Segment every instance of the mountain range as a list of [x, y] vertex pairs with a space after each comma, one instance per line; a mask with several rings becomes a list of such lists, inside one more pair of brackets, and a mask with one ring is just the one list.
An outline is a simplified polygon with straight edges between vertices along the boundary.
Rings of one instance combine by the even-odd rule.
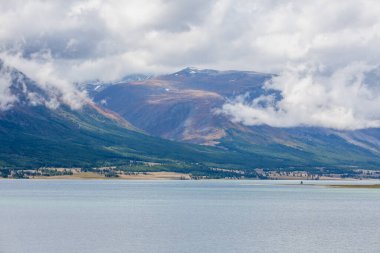
[[170, 141], [144, 133], [116, 114], [97, 105], [89, 100], [79, 109], [73, 109], [63, 103], [56, 107], [51, 107], [52, 94], [43, 89], [35, 82], [19, 71], [1, 64], [0, 71], [10, 77], [10, 92], [16, 99], [12, 106], [6, 110], [0, 110], [0, 167], [28, 168], [51, 167], [79, 167], [124, 166], [134, 162], [162, 164], [165, 169], [180, 170], [184, 168], [188, 171], [201, 170], [205, 167], [216, 166], [224, 166], [230, 163], [236, 166], [245, 167], [255, 159], [243, 154], [244, 160], [240, 160], [241, 155], [216, 148]]
[[276, 128], [264, 125], [258, 126], [248, 126], [233, 121], [225, 115], [218, 113], [223, 104], [242, 94], [249, 100], [272, 92], [275, 97], [280, 98], [281, 94], [263, 88], [265, 83], [275, 75], [248, 71], [231, 71], [201, 70], [194, 68], [187, 68], [175, 73], [136, 80], [120, 81], [111, 85], [107, 85], [93, 94], [93, 99], [98, 105], [115, 112], [135, 126], [151, 135], [182, 142], [213, 146], [233, 152], [253, 154], [282, 161], [284, 166], [378, 166], [380, 150], [380, 129], [369, 129], [353, 131], [343, 131], [324, 128], [308, 127]]
[[226, 115], [219, 113], [221, 106], [228, 101], [239, 95], [255, 98], [268, 92], [262, 85], [274, 75], [247, 71], [232, 71], [200, 70], [193, 68], [187, 68], [175, 73], [157, 76], [145, 75], [130, 75], [115, 83], [90, 82], [79, 86], [91, 96], [80, 109], [73, 109], [58, 100], [59, 105], [51, 106], [52, 94], [18, 70], [0, 63], [0, 71], [10, 76], [10, 92], [16, 99], [10, 108], [0, 111], [0, 167], [32, 168], [48, 166], [61, 167], [125, 166], [135, 161], [162, 164], [161, 169], [180, 171], [200, 171], [210, 168], [238, 168], [242, 169], [290, 167], [305, 168], [321, 166], [347, 168], [357, 167], [374, 168], [380, 165], [380, 129], [372, 129], [353, 131], [339, 131], [331, 129], [306, 127], [286, 128], [275, 128], [267, 126], [246, 126], [240, 123], [231, 121]]

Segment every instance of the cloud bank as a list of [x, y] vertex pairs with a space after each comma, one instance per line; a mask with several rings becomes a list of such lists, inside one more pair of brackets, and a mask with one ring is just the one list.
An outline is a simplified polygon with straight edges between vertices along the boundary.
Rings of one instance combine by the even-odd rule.
[[[280, 74], [264, 87], [281, 92], [282, 99], [277, 100], [269, 96], [247, 101], [243, 95], [223, 106], [224, 114], [230, 115], [233, 120], [249, 125], [266, 124], [277, 127], [288, 127], [301, 125], [330, 127], [340, 129], [354, 129], [380, 126], [380, 114], [376, 111], [380, 104], [378, 74], [380, 54], [380, 2], [372, 0], [322, 1], [242, 0], [131, 0], [127, 1], [109, 0], [59, 0], [55, 1], [31, 0], [16, 0], [0, 2], [0, 57], [9, 64], [22, 68], [27, 75], [31, 74], [47, 89], [53, 87], [61, 92], [66, 101], [74, 104], [80, 104], [83, 94], [78, 93], [72, 83], [96, 79], [108, 81], [118, 79], [129, 73], [162, 73], [171, 72], [186, 66], [196, 66], [204, 68], [252, 70]], [[0, 85], [0, 103], [3, 107], [12, 102], [5, 85]]]
[[327, 74], [321, 69], [308, 66], [289, 69], [265, 84], [264, 89], [280, 91], [281, 99], [273, 95], [264, 95], [250, 101], [245, 98], [248, 96], [240, 96], [225, 104], [222, 109], [223, 113], [231, 116], [233, 121], [240, 122], [247, 125], [261, 125], [265, 124], [276, 127], [317, 126], [338, 129], [351, 130], [376, 127], [380, 127], [380, 68], [362, 63], [355, 63]]
[[278, 57], [278, 61], [283, 63], [278, 75], [265, 85], [265, 89], [279, 91], [282, 98], [276, 100], [273, 96], [263, 96], [248, 102], [243, 95], [224, 105], [224, 113], [231, 116], [233, 120], [249, 125], [259, 125], [264, 124], [277, 127], [312, 126], [354, 130], [363, 128], [380, 127], [380, 115], [379, 111], [380, 101], [380, 81], [379, 68], [380, 50], [378, 46], [380, 42], [380, 17], [376, 14], [380, 9], [380, 3], [375, 1], [347, 1], [343, 2], [315, 1], [295, 1], [291, 3], [275, 5], [273, 9], [263, 16], [265, 21], [272, 17], [273, 22], [266, 25], [267, 34], [260, 34], [255, 41], [256, 46], [260, 47], [263, 52], [274, 57]]
[[[24, 58], [19, 55], [0, 54], [0, 84], [0, 110], [6, 110], [12, 107], [14, 102], [18, 102], [18, 97], [11, 92], [11, 86], [16, 84], [21, 86], [20, 92], [25, 94], [30, 105], [38, 105], [43, 104], [52, 109], [56, 108], [62, 103], [68, 105], [74, 110], [79, 109], [89, 100], [86, 92], [78, 89], [74, 83], [67, 80], [59, 75], [49, 59], [51, 55], [44, 55], [44, 59], [36, 59], [36, 57], [29, 59]], [[37, 93], [28, 89], [26, 82], [31, 82], [25, 80], [25, 75], [43, 90], [46, 95]]]

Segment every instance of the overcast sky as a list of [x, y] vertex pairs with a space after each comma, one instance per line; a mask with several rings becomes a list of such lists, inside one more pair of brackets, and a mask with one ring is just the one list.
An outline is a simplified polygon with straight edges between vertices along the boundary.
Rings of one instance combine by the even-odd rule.
[[[246, 101], [242, 96], [224, 106], [224, 112], [234, 119], [248, 125], [267, 124], [274, 126], [291, 126], [306, 125], [331, 127], [341, 129], [380, 127], [380, 90], [379, 86], [380, 40], [380, 1], [350, 0], [341, 1], [321, 0], [317, 1], [253, 0], [130, 0], [87, 1], [59, 0], [52, 1], [0, 0], [0, 57], [8, 64], [16, 67], [40, 82], [71, 91], [71, 83], [94, 79], [115, 80], [129, 73], [167, 73], [189, 66], [204, 68], [252, 70], [280, 74], [266, 87], [279, 90], [283, 96], [282, 101], [275, 101], [270, 97], [262, 97], [253, 101]], [[5, 99], [6, 82], [0, 80], [0, 101]]]

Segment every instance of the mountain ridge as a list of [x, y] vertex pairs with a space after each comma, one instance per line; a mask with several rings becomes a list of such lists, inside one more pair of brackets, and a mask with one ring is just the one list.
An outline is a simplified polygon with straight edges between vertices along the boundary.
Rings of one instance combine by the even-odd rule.
[[9, 108], [0, 112], [0, 162], [0, 166], [27, 167], [55, 166], [62, 167], [88, 167], [112, 165], [124, 166], [132, 161], [140, 161], [162, 163], [161, 169], [184, 171], [197, 170], [206, 171], [212, 168], [239, 168], [252, 170], [256, 168], [284, 168], [339, 167], [354, 167], [375, 168], [380, 166], [380, 158], [378, 157], [380, 129], [373, 129], [351, 132], [317, 128], [275, 128], [267, 126], [247, 126], [231, 121], [226, 115], [214, 113], [228, 99], [240, 94], [245, 94], [249, 97], [259, 96], [265, 92], [263, 85], [272, 75], [268, 74], [212, 71], [202, 71], [200, 78], [195, 72], [190, 75], [170, 75], [151, 77], [143, 80], [127, 81], [111, 84], [94, 92], [93, 101], [84, 99], [82, 108], [74, 109], [62, 102], [55, 94], [45, 90], [32, 80], [17, 70], [11, 70], [9, 91], [17, 98]]
[[[364, 164], [379, 160], [377, 156], [380, 151], [380, 130], [375, 129], [369, 130], [347, 131], [310, 127], [278, 128], [267, 126], [247, 126], [240, 123], [231, 121], [229, 117], [216, 112], [220, 111], [223, 104], [237, 96], [245, 96], [248, 100], [264, 95], [272, 94], [277, 98], [282, 97], [278, 92], [264, 89], [264, 84], [276, 75], [247, 71], [233, 71], [201, 70], [194, 68], [186, 68], [171, 74], [156, 76], [143, 81], [121, 82], [109, 86], [100, 92], [95, 94], [93, 98], [96, 103], [104, 102], [102, 106], [114, 111], [138, 127], [150, 134], [167, 139], [198, 144], [215, 146], [220, 148], [233, 149], [237, 152], [258, 152], [263, 155], [272, 154], [279, 157], [297, 153], [299, 158], [306, 158], [315, 162], [329, 160], [329, 164], [351, 165], [359, 161]], [[332, 143], [338, 146], [336, 150], [331, 148]], [[271, 151], [270, 146], [277, 147]], [[276, 148], [280, 151], [273, 152]]]

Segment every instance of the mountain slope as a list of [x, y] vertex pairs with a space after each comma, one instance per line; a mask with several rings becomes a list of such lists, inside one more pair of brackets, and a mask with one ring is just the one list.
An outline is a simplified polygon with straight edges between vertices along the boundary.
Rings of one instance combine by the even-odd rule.
[[[265, 92], [259, 87], [271, 76], [250, 72], [231, 72], [199, 71], [199, 77], [193, 68], [165, 76], [109, 85], [94, 93], [98, 104], [85, 100], [81, 109], [72, 109], [51, 92], [44, 89], [17, 70], [0, 65], [0, 72], [8, 77], [10, 82], [9, 93], [13, 95], [12, 107], [0, 111], [0, 167], [18, 167], [26, 168], [46, 166], [65, 167], [86, 167], [128, 164], [132, 161], [157, 162], [162, 164], [161, 168], [170, 170], [205, 171], [213, 167], [253, 169], [259, 167], [271, 168], [286, 167], [305, 167], [328, 166], [346, 167], [357, 166], [372, 168], [380, 165], [379, 152], [379, 130], [374, 129], [352, 132], [340, 132], [329, 129], [303, 128], [282, 129], [265, 126], [248, 127], [231, 121], [224, 116], [213, 112], [228, 99], [236, 95], [250, 92], [250, 96], [256, 96]], [[148, 135], [146, 133], [180, 141], [206, 144], [212, 146], [204, 146], [175, 142]], [[222, 83], [224, 79], [235, 80], [233, 85]], [[125, 119], [119, 118], [120, 113]]]
[[129, 159], [151, 161], [162, 161], [181, 160], [190, 161], [205, 155], [209, 150], [171, 142], [145, 135], [137, 131], [127, 122], [89, 102], [85, 104], [80, 110], [72, 110], [65, 104], [53, 109], [46, 106], [50, 94], [41, 88], [34, 82], [17, 70], [4, 66], [0, 66], [3, 75], [7, 75], [11, 84], [9, 91], [17, 100], [10, 109], [0, 111], [0, 166], [30, 167], [49, 166], [61, 166], [65, 167], [78, 166], [89, 166], [128, 163]]
[[213, 145], [218, 143], [218, 139], [224, 137], [226, 128], [237, 127], [224, 116], [213, 113], [215, 109], [220, 108], [228, 97], [252, 91], [252, 87], [255, 87], [253, 95], [261, 95], [264, 91], [259, 89], [264, 81], [268, 80], [272, 75], [250, 72], [229, 71], [221, 72], [213, 70], [197, 70], [189, 68], [173, 74], [156, 77], [141, 81], [123, 82], [108, 86], [94, 95], [94, 100], [99, 104], [117, 113], [141, 129], [153, 135], [173, 140], [184, 141], [192, 143]]
[[60, 106], [51, 107], [51, 99], [60, 100], [17, 70], [3, 66], [0, 70], [3, 75], [7, 75], [11, 84], [9, 91], [16, 99], [10, 108], [0, 111], [0, 167], [34, 168], [44, 166], [67, 167], [87, 167], [113, 165], [126, 165], [133, 161], [158, 162], [163, 164], [165, 168], [174, 170], [185, 167], [189, 170], [204, 170], [211, 166], [251, 168], [257, 166], [271, 165], [278, 166], [284, 161], [270, 157], [259, 157], [252, 155], [226, 151], [222, 149], [174, 142], [146, 135], [112, 112], [103, 109], [89, 101], [85, 101], [81, 109], [74, 110], [61, 102]]
[[274, 128], [267, 126], [247, 126], [231, 121], [226, 116], [216, 113], [225, 102], [241, 94], [247, 99], [270, 93], [279, 98], [280, 94], [263, 89], [264, 83], [274, 75], [243, 71], [232, 71], [198, 70], [191, 67], [172, 74], [154, 77], [139, 81], [122, 81], [107, 87], [94, 94], [94, 101], [100, 105], [117, 113], [136, 126], [150, 134], [172, 140], [215, 146], [234, 152], [255, 156], [283, 160], [283, 166], [291, 165], [296, 166], [354, 166], [375, 167], [379, 164], [380, 144], [380, 130], [344, 131], [338, 131], [330, 129], [301, 127], [295, 128]]

